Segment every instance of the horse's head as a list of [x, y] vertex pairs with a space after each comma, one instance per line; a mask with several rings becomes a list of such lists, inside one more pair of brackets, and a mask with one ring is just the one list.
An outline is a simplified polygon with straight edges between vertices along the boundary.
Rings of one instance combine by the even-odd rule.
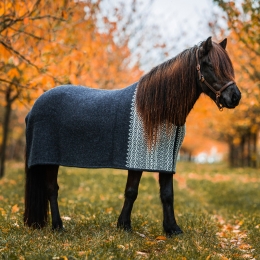
[[230, 108], [234, 108], [238, 105], [241, 98], [241, 93], [238, 88], [235, 82], [234, 77], [234, 70], [231, 62], [227, 53], [225, 49], [227, 42], [227, 38], [218, 44], [212, 41], [210, 36], [206, 41], [202, 42], [196, 52], [197, 68], [198, 74], [198, 78], [203, 92], [208, 95], [211, 99], [215, 101], [221, 111], [223, 107]]

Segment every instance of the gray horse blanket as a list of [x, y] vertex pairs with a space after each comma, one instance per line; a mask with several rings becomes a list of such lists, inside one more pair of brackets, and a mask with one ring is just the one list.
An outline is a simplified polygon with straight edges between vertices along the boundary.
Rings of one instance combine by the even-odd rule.
[[153, 171], [157, 171], [169, 173], [175, 172], [177, 156], [185, 134], [185, 126], [174, 126], [172, 134], [167, 133], [163, 125], [161, 132], [163, 133], [156, 145], [151, 148], [148, 147], [144, 137], [144, 132], [142, 121], [136, 109], [136, 93], [138, 82], [126, 88], [118, 90], [106, 90], [92, 89], [87, 87], [67, 85], [54, 88], [46, 92], [38, 98], [33, 107], [26, 117], [26, 135], [28, 167], [41, 164], [51, 164], [76, 167], [89, 168], [112, 168], [132, 170]]

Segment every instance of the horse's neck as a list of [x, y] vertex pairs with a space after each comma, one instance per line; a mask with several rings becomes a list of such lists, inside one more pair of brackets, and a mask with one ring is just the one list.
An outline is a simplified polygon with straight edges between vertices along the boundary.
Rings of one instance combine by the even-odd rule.
[[200, 85], [199, 87], [197, 83], [195, 93], [196, 93], [190, 103], [188, 107], [187, 114], [185, 117], [185, 122], [187, 117], [191, 111], [199, 98], [202, 92], [201, 87], [200, 89]]

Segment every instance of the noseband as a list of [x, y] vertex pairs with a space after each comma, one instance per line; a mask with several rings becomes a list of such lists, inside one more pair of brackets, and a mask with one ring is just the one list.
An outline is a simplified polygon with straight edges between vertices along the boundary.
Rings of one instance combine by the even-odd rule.
[[199, 49], [197, 49], [196, 52], [196, 63], [197, 61], [196, 69], [197, 69], [200, 82], [204, 83], [206, 86], [214, 92], [216, 96], [216, 100], [215, 101], [220, 111], [224, 110], [223, 109], [223, 105], [219, 102], [219, 99], [223, 91], [229, 86], [235, 83], [234, 81], [231, 81], [227, 83], [219, 90], [215, 90], [205, 79], [200, 70], [199, 55]]

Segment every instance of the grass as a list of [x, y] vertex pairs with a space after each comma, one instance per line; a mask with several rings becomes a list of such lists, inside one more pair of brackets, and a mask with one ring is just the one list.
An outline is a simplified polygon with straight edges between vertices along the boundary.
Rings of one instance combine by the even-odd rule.
[[162, 228], [162, 211], [159, 196], [159, 187], [157, 181], [157, 175], [153, 173], [144, 173], [140, 186], [138, 198], [134, 206], [132, 217], [133, 233], [128, 233], [117, 229], [116, 224], [123, 202], [123, 196], [126, 179], [126, 172], [118, 170], [97, 170], [66, 168], [61, 168], [59, 174], [59, 202], [66, 232], [52, 232], [50, 225], [42, 230], [33, 230], [23, 226], [22, 217], [24, 208], [23, 203], [24, 183], [23, 168], [21, 164], [9, 163], [6, 175], [0, 182], [0, 258], [5, 259], [116, 259], [221, 259], [260, 259], [260, 171], [253, 169], [229, 169], [224, 165], [198, 165], [191, 163], [179, 163], [175, 177], [175, 208], [178, 224], [182, 227], [184, 234], [171, 238], [166, 238]]

